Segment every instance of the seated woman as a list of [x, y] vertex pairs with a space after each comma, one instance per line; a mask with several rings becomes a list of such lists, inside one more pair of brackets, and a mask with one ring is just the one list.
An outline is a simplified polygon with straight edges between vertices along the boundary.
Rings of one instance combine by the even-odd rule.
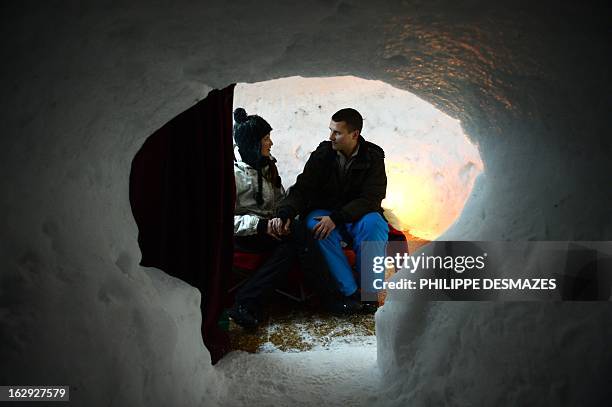
[[264, 119], [256, 115], [248, 116], [244, 108], [239, 108], [234, 111], [234, 139], [238, 147], [241, 160], [234, 163], [234, 172], [236, 187], [236, 200], [234, 216], [234, 249], [246, 252], [272, 252], [271, 256], [237, 292], [235, 298], [235, 304], [229, 311], [230, 317], [241, 326], [251, 329], [260, 323], [261, 297], [271, 287], [278, 276], [288, 271], [295, 259], [293, 244], [273, 231], [276, 220], [273, 216], [275, 205], [285, 194], [274, 158], [269, 154], [273, 143], [270, 137], [271, 127]]
[[323, 305], [332, 312], [338, 314], [349, 314], [357, 310], [360, 305], [338, 301], [337, 287], [330, 274], [327, 265], [311, 235], [301, 222], [294, 220], [284, 225], [281, 219], [274, 217], [276, 204], [284, 197], [285, 193], [274, 159], [270, 153], [273, 143], [270, 137], [271, 127], [264, 119], [256, 115], [248, 115], [243, 108], [237, 108], [234, 112], [234, 139], [238, 147], [241, 160], [234, 163], [234, 171], [236, 187], [236, 201], [234, 217], [234, 249], [245, 252], [270, 252], [271, 256], [265, 262], [236, 293], [234, 306], [228, 311], [229, 316], [238, 324], [246, 328], [255, 328], [261, 321], [261, 299], [272, 287], [276, 279], [289, 271], [294, 261], [299, 260], [305, 276], [321, 297]]

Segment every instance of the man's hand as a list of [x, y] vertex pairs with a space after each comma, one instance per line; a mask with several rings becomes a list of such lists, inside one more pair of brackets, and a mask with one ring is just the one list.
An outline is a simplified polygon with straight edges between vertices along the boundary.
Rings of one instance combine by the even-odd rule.
[[291, 232], [290, 228], [291, 222], [291, 218], [288, 218], [282, 228], [282, 234], [285, 235], [289, 235]]
[[326, 239], [332, 231], [336, 228], [335, 224], [329, 216], [320, 216], [318, 217], [314, 217], [314, 219], [319, 221], [315, 227], [313, 228], [314, 238], [320, 240]]

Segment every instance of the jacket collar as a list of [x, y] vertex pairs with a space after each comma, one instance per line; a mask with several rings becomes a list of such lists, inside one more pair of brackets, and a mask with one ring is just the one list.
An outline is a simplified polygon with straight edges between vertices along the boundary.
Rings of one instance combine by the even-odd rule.
[[[355, 159], [360, 161], [362, 160], [369, 161], [370, 157], [368, 151], [368, 142], [360, 135], [358, 139], [359, 149], [357, 155]], [[332, 147], [329, 141], [329, 148], [327, 152], [327, 158], [336, 158], [337, 153]]]
[[[234, 165], [244, 171], [245, 170], [257, 171], [256, 169], [247, 163], [239, 159], [239, 160], [234, 161]], [[270, 160], [275, 163], [278, 161], [271, 154], [270, 156]], [[266, 167], [263, 168], [267, 168], [267, 165]]]
[[359, 144], [359, 150], [352, 165], [352, 169], [360, 169], [369, 168], [371, 159], [368, 150], [368, 146], [366, 140], [360, 135], [358, 140]]

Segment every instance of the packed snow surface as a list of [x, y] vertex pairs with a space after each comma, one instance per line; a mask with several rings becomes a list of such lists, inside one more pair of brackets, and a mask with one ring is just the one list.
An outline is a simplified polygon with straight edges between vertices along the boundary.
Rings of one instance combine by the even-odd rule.
[[251, 354], [243, 352], [232, 352], [214, 368], [219, 377], [218, 382], [226, 391], [219, 401], [221, 406], [237, 406], [241, 405], [264, 406], [276, 405], [289, 406], [319, 405], [332, 406], [364, 406], [371, 405], [379, 401], [380, 374], [376, 362], [376, 345], [353, 343], [338, 347], [332, 350], [317, 350], [302, 352], [278, 352]]

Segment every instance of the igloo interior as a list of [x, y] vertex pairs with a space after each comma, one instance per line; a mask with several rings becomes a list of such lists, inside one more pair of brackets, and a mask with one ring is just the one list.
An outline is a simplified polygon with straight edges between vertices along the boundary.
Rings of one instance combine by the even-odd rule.
[[[268, 404], [336, 403], [332, 395], [347, 383], [333, 384], [298, 399], [299, 389], [281, 386], [268, 394], [264, 388], [277, 386], [272, 373], [252, 380], [261, 391], [241, 395], [225, 371], [213, 366], [200, 335], [199, 291], [157, 270], [139, 267], [138, 232], [129, 206], [128, 187], [131, 160], [149, 134], [217, 88], [240, 82], [251, 83], [291, 76], [315, 77], [349, 75], [382, 81], [421, 97], [458, 121], [479, 149], [484, 168], [458, 221], [440, 238], [451, 240], [612, 241], [611, 145], [609, 140], [610, 84], [609, 10], [603, 5], [586, 3], [453, 1], [312, 1], [298, 2], [105, 2], [94, 6], [73, 2], [16, 3], [2, 5], [3, 105], [1, 231], [2, 272], [0, 284], [2, 385], [70, 385], [73, 405], [218, 405], [255, 404], [266, 392]], [[382, 381], [361, 403], [391, 405], [603, 405], [610, 395], [612, 371], [612, 309], [608, 302], [538, 302], [520, 303], [399, 301], [393, 294], [377, 313], [377, 357]], [[360, 368], [354, 363], [328, 369]]]

